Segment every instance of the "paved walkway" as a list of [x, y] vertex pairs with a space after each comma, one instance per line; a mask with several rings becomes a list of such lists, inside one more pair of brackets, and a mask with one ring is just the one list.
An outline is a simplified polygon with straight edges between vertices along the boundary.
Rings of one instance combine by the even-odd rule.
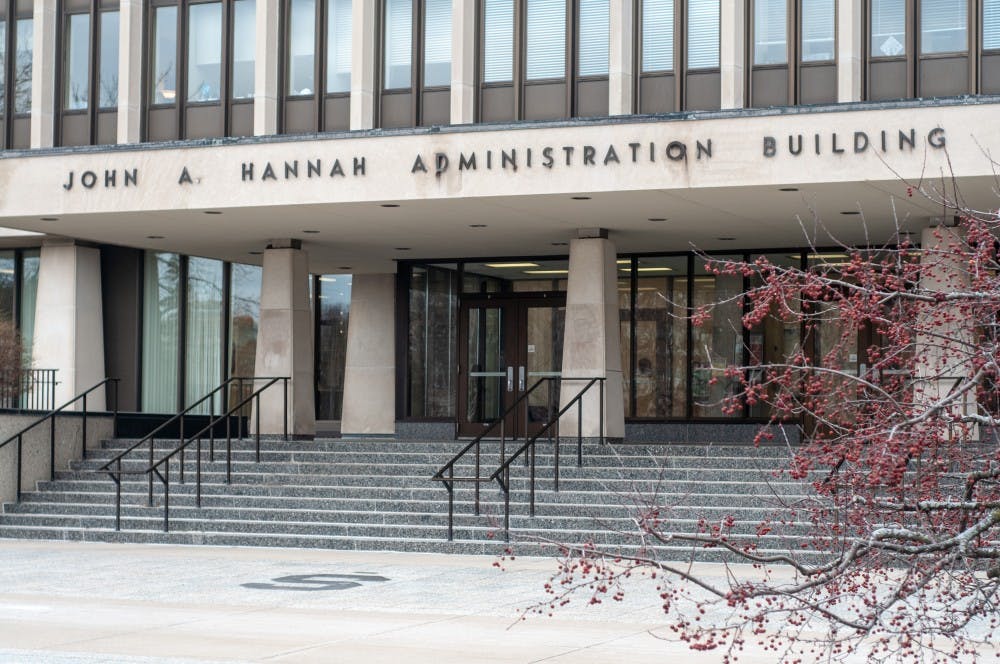
[[[720, 653], [696, 653], [666, 638], [657, 594], [648, 580], [637, 580], [623, 602], [588, 606], [581, 600], [559, 610], [554, 618], [533, 615], [519, 622], [522, 610], [545, 598], [543, 586], [555, 564], [550, 558], [518, 559], [497, 570], [491, 557], [302, 550], [16, 541], [0, 539], [0, 662], [60, 663], [125, 662], [393, 662], [571, 662], [578, 664], [605, 662], [719, 662]], [[774, 655], [743, 653], [744, 664], [772, 664]], [[704, 565], [704, 573], [722, 573], [722, 567]]]

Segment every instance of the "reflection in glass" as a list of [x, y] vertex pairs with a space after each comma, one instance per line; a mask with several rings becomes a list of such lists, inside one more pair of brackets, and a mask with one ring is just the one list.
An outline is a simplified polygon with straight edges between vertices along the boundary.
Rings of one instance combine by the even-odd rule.
[[22, 251], [21, 282], [21, 291], [19, 309], [20, 327], [23, 355], [26, 367], [31, 365], [32, 349], [37, 297], [38, 273], [40, 262], [40, 249]]
[[802, 23], [801, 58], [803, 62], [835, 61], [835, 0], [803, 0], [802, 9]]
[[412, 0], [385, 0], [384, 53], [384, 89], [408, 88], [411, 84], [412, 33]]
[[316, 418], [322, 420], [341, 420], [342, 413], [347, 341], [352, 281], [352, 275], [321, 275], [319, 279], [319, 305], [318, 370], [316, 380]]
[[513, 81], [514, 10], [514, 0], [485, 0], [484, 10], [483, 81], [487, 83]]
[[256, 0], [237, 0], [233, 5], [233, 54], [232, 99], [250, 99], [254, 97], [255, 89], [256, 8]]
[[506, 377], [506, 366], [504, 342], [504, 309], [498, 306], [471, 308], [468, 313], [468, 346], [465, 364], [468, 371], [465, 421], [472, 423], [488, 423], [497, 419], [503, 413]]
[[219, 100], [221, 93], [222, 23], [222, 6], [220, 2], [194, 4], [189, 6], [187, 43], [187, 102], [210, 102]]
[[141, 396], [143, 411], [157, 413], [177, 412], [179, 332], [179, 309], [180, 299], [179, 258], [176, 254], [146, 252], [144, 258], [144, 272], [142, 338], [142, 377]]
[[315, 17], [316, 9], [315, 0], [290, 0], [291, 7], [288, 34], [288, 69], [287, 74], [289, 95], [312, 95], [315, 91], [314, 73], [315, 67]]
[[0, 20], [0, 73], [5, 73], [0, 76], [0, 118], [5, 117], [6, 105], [6, 65], [7, 61], [6, 56], [6, 28], [7, 24], [5, 20]]
[[631, 360], [631, 283], [630, 268], [625, 259], [619, 261], [619, 278], [617, 284], [619, 311], [619, 331], [620, 341], [624, 411], [626, 418], [632, 417], [632, 410], [631, 387], [633, 376]]
[[[801, 348], [800, 337], [800, 321], [793, 319], [783, 319], [780, 303], [772, 303], [770, 314], [759, 324], [748, 331], [746, 355], [750, 381], [758, 383], [765, 379], [765, 370], [762, 366], [786, 363]], [[788, 268], [799, 268], [801, 263], [801, 257], [798, 253], [769, 254], [764, 256], [771, 265]], [[770, 417], [772, 409], [766, 404], [758, 403], [749, 406], [748, 413], [749, 417], [763, 418]], [[754, 277], [749, 284], [750, 288], [759, 288], [762, 284], [761, 277]], [[760, 256], [751, 255], [750, 262], [756, 261]]]
[[424, 87], [447, 86], [451, 84], [451, 53], [452, 47], [451, 0], [425, 0], [424, 53]]
[[[527, 308], [526, 333], [527, 354], [526, 359], [526, 382], [525, 387], [529, 389], [543, 378], [561, 376], [561, 370], [565, 323], [565, 307], [538, 306]], [[559, 388], [549, 381], [535, 389], [528, 398], [527, 420], [532, 423], [546, 423], [559, 407]], [[583, 385], [576, 385], [578, 390]]]
[[177, 6], [165, 6], [155, 8], [154, 20], [152, 84], [151, 88], [152, 104], [173, 104], [176, 100]]
[[344, 93], [350, 91], [351, 81], [352, 51], [352, 19], [351, 0], [328, 0], [327, 27], [327, 68], [326, 93]]
[[99, 108], [117, 108], [118, 98], [119, 39], [119, 11], [105, 11], [100, 14], [100, 41], [98, 82]]
[[579, 76], [607, 76], [609, 71], [610, 10], [608, 0], [580, 0], [579, 11], [579, 56]]
[[[707, 323], [692, 327], [692, 377], [691, 388], [695, 417], [740, 417], [742, 412], [724, 412], [727, 398], [738, 394], [741, 388], [738, 379], [724, 376], [726, 367], [743, 366], [743, 333], [739, 295], [742, 291], [742, 277], [730, 275], [710, 275], [704, 268], [704, 261], [699, 258], [696, 262], [696, 270], [693, 279], [693, 297], [692, 306], [696, 311], [706, 307], [710, 313]], [[729, 256], [712, 257], [721, 260], [741, 260], [741, 257]]]
[[14, 307], [15, 303], [15, 255], [14, 251], [0, 251], [0, 320], [11, 323], [15, 323]]
[[527, 0], [527, 25], [526, 78], [530, 80], [565, 78], [566, 24], [566, 0]]
[[[260, 316], [260, 301], [262, 274], [262, 267], [242, 264], [231, 264], [230, 320], [229, 329], [229, 376], [243, 377], [254, 376], [256, 345]], [[239, 384], [230, 386], [230, 406], [239, 402]], [[244, 390], [243, 397], [247, 396]]]
[[968, 48], [967, 32], [968, 28], [968, 3], [957, 0], [920, 0], [920, 48], [921, 54], [965, 52]]
[[787, 60], [787, 0], [754, 0], [754, 65], [766, 65], [785, 64]]
[[688, 0], [688, 15], [687, 19], [688, 31], [688, 69], [718, 68], [719, 64], [720, 42], [720, 9], [719, 0]]
[[[222, 382], [222, 346], [221, 342], [223, 317], [223, 262], [216, 260], [192, 257], [188, 259], [185, 355], [185, 405], [191, 405]], [[191, 412], [210, 414], [210, 404], [206, 403]], [[217, 399], [214, 412], [220, 412], [222, 403]]]
[[674, 0], [643, 0], [642, 9], [642, 72], [669, 71], [673, 69], [674, 43]]
[[16, 69], [14, 73], [14, 112], [18, 114], [31, 113], [33, 46], [33, 19], [17, 19], [16, 24], [15, 65]]
[[906, 19], [905, 0], [871, 0], [871, 51], [872, 57], [893, 57], [905, 55], [906, 49]]
[[65, 46], [63, 103], [65, 110], [76, 110], [88, 108], [89, 92], [90, 14], [70, 14], [66, 20], [66, 37]]
[[435, 267], [414, 267], [411, 280], [409, 302], [407, 414], [411, 417], [455, 417], [455, 358], [458, 304], [457, 281], [454, 270]]

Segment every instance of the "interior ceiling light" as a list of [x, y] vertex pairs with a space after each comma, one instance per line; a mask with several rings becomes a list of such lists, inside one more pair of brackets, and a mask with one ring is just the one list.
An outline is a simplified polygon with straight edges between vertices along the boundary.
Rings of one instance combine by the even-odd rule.
[[213, 210], [206, 210], [205, 209], [204, 214], [213, 215], [221, 215], [222, 213], [221, 211]]
[[573, 200], [581, 201], [586, 200], [591, 200], [591, 196], [573, 196], [572, 199]]
[[800, 190], [796, 187], [783, 187], [785, 188], [780, 188], [779, 191], [784, 192], [796, 192]]
[[381, 207], [386, 208], [397, 208], [401, 206], [398, 204], [386, 203], [388, 204], [381, 204]]
[[484, 264], [485, 267], [502, 269], [511, 268], [536, 268], [540, 266], [536, 263], [530, 262], [502, 262], [498, 263], [490, 263]]
[[352, 269], [351, 266], [340, 266], [336, 269], [344, 270], [348, 270]]
[[538, 275], [549, 275], [564, 274], [568, 274], [568, 269], [551, 269], [547, 270], [525, 270], [523, 274]]
[[639, 272], [670, 272], [674, 270], [671, 267], [661, 266], [659, 267], [638, 267], [637, 270]]
[[320, 276], [319, 281], [329, 283], [334, 283], [338, 280], [337, 279], [336, 277], [328, 276], [323, 275], [325, 276]]
[[485, 224], [469, 224], [470, 229], [471, 228], [484, 228], [488, 226]]
[[318, 234], [321, 232], [318, 230], [303, 230], [302, 232], [306, 234]]
[[664, 222], [668, 220], [667, 218], [657, 217], [652, 217], [648, 218], [648, 221], [653, 222]]
[[615, 262], [620, 265], [630, 265], [632, 261], [630, 260], [632, 259], [619, 259]]
[[250, 255], [262, 255], [263, 252], [261, 251], [251, 251], [247, 253]]
[[409, 247], [395, 247], [394, 250], [399, 251], [409, 251], [412, 249]]
[[568, 246], [568, 243], [566, 242], [553, 242], [552, 241], [551, 246]]
[[164, 236], [158, 235], [149, 235], [148, 234], [147, 239], [153, 240], [157, 240], [164, 239]]
[[845, 254], [830, 253], [832, 254], [811, 254], [807, 255], [807, 260], [845, 260], [851, 258]]
[[41, 217], [41, 220], [44, 221], [57, 221], [58, 219], [58, 217]]
[[860, 212], [855, 210], [856, 211], [841, 211], [840, 214], [843, 215], [860, 215]]
[[723, 236], [721, 236], [716, 238], [717, 240], [722, 241], [734, 241], [736, 237]]

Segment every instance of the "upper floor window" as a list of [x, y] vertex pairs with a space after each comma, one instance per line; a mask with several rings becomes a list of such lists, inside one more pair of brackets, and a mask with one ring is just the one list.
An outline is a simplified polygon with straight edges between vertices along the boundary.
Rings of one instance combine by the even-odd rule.
[[515, 0], [483, 0], [483, 25], [484, 29], [483, 52], [483, 83], [513, 81]]
[[232, 89], [231, 95], [233, 99], [250, 99], [254, 97], [255, 89], [256, 14], [256, 0], [236, 0], [233, 6], [233, 38]]
[[786, 64], [788, 60], [787, 51], [787, 36], [788, 28], [786, 0], [754, 0], [754, 21], [753, 25], [754, 43], [754, 51], [753, 65], [767, 65]]
[[968, 3], [963, 0], [920, 0], [920, 50], [922, 55], [941, 53], [956, 53], [968, 50]]
[[289, 95], [312, 95], [316, 92], [315, 77], [316, 53], [315, 35], [316, 17], [316, 0], [290, 0], [288, 39], [289, 51], [287, 62], [287, 91]]
[[642, 73], [658, 71], [671, 71], [674, 67], [674, 0], [643, 0], [641, 8], [641, 69]]
[[222, 77], [222, 4], [217, 2], [191, 4], [188, 9], [187, 94], [187, 101], [194, 103], [219, 101], [221, 97]]
[[120, 15], [118, 11], [105, 11], [100, 14], [98, 77], [98, 108], [116, 108], [118, 104], [118, 84]]
[[399, 89], [411, 87], [413, 12], [413, 0], [385, 0], [384, 31], [384, 89]]
[[150, 89], [150, 101], [154, 104], [173, 104], [177, 96], [177, 6], [161, 6], [155, 8], [153, 13], [152, 78]]
[[579, 76], [607, 76], [609, 71], [610, 33], [610, 10], [608, 0], [580, 0], [579, 12], [578, 67]]
[[566, 56], [566, 0], [527, 0], [526, 79], [531, 80], [564, 78], [566, 70], [565, 60]]
[[870, 17], [871, 33], [871, 51], [872, 57], [898, 57], [906, 54], [906, 0], [872, 0]]
[[87, 109], [89, 101], [90, 81], [90, 13], [74, 13], [66, 17], [65, 28], [65, 61], [63, 107], [67, 110]]
[[835, 41], [836, 32], [835, 19], [836, 13], [835, 0], [802, 0], [801, 11], [801, 62], [822, 62], [836, 60]]
[[33, 18], [22, 18], [16, 20], [15, 46], [14, 99], [14, 114], [26, 114], [31, 112], [32, 82], [33, 45]]
[[351, 0], [330, 0], [327, 12], [327, 42], [326, 93], [346, 93], [350, 91], [351, 85], [352, 39], [352, 13]]
[[425, 0], [424, 29], [424, 42], [423, 49], [424, 53], [423, 86], [428, 87], [451, 86], [451, 70], [452, 0]]
[[1000, 49], [1000, 0], [984, 0], [983, 13], [983, 50], [989, 50]]
[[687, 35], [688, 40], [687, 49], [688, 69], [707, 69], [719, 67], [720, 49], [720, 5], [719, 0], [688, 0]]

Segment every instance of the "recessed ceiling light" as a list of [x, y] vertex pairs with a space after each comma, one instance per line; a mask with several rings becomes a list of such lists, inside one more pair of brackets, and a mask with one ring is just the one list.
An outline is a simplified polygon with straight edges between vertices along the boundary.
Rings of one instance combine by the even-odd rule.
[[395, 247], [395, 250], [398, 251], [409, 251], [412, 249], [409, 247]]
[[147, 239], [156, 240], [164, 239], [164, 236], [158, 235], [149, 235], [148, 234]]
[[343, 270], [348, 270], [352, 269], [351, 266], [340, 266], [336, 269]]
[[574, 196], [573, 195], [572, 200], [584, 201], [582, 200], [591, 200], [591, 196]]
[[855, 210], [856, 211], [841, 211], [840, 214], [843, 215], [860, 215], [860, 212]]
[[663, 222], [667, 221], [667, 218], [657, 217], [648, 218], [648, 221], [653, 222]]
[[795, 192], [800, 190], [796, 187], [783, 187], [785, 188], [780, 188], [779, 191], [784, 192]]
[[568, 243], [566, 242], [553, 242], [552, 241], [551, 246], [568, 246]]
[[321, 232], [318, 230], [303, 230], [302, 232], [306, 234], [318, 234]]
[[717, 240], [722, 241], [731, 241], [735, 240], [735, 237], [723, 236], [719, 236], [721, 237], [717, 237]]
[[533, 275], [549, 275], [564, 274], [568, 274], [568, 269], [550, 269], [546, 270], [525, 270], [523, 273]]
[[263, 252], [261, 251], [251, 251], [247, 253], [250, 255], [262, 255]]
[[536, 268], [540, 266], [536, 263], [532, 262], [498, 262], [494, 263], [489, 263], [483, 264], [487, 267], [496, 269], [515, 268]]
[[58, 217], [41, 217], [41, 220], [44, 221], [57, 221], [58, 219]]
[[381, 207], [386, 208], [397, 208], [401, 206], [398, 204], [394, 204], [388, 203], [386, 204], [381, 204]]
[[210, 215], [221, 215], [222, 213], [221, 211], [213, 210], [207, 210], [203, 213]]
[[484, 228], [488, 226], [485, 224], [469, 224], [470, 229], [471, 228]]

